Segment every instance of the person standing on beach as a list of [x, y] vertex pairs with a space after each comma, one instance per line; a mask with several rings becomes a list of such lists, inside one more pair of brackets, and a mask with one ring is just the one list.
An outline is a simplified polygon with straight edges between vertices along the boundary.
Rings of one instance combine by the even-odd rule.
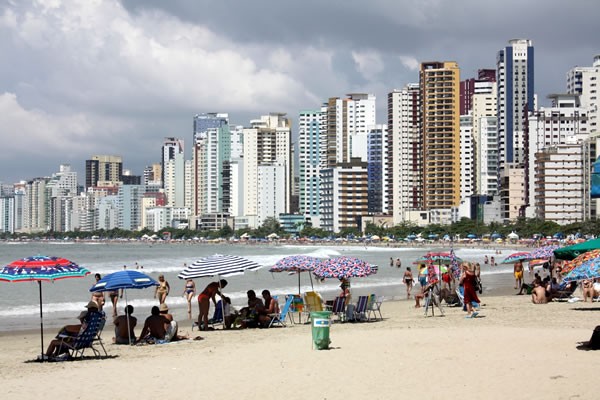
[[514, 289], [520, 288], [523, 282], [523, 265], [521, 260], [518, 260], [514, 265], [515, 286]]
[[198, 323], [199, 330], [207, 330], [209, 317], [208, 317], [210, 306], [210, 299], [216, 308], [217, 303], [215, 298], [217, 294], [222, 298], [223, 296], [220, 290], [227, 286], [228, 282], [223, 279], [218, 282], [211, 282], [201, 293], [198, 297], [199, 310]]
[[186, 283], [184, 288], [183, 297], [187, 299], [188, 305], [188, 319], [192, 319], [191, 301], [192, 299], [195, 295], [196, 288], [195, 287], [195, 282], [191, 278], [186, 280]]
[[406, 286], [407, 299], [410, 299], [411, 291], [413, 286], [414, 280], [410, 267], [407, 267], [406, 271], [404, 273], [403, 279]]
[[164, 275], [160, 274], [158, 278], [158, 282], [159, 284], [156, 288], [154, 298], [158, 297], [159, 303], [160, 304], [164, 304], [168, 295], [170, 291], [170, 287], [169, 283], [165, 279]]
[[473, 303], [474, 302], [479, 305], [480, 301], [476, 293], [476, 276], [474, 272], [474, 267], [469, 263], [462, 263], [463, 271], [460, 280], [460, 284], [463, 285], [464, 291], [464, 303], [467, 309], [467, 314], [466, 318], [475, 318], [478, 314], [478, 312], [474, 310]]

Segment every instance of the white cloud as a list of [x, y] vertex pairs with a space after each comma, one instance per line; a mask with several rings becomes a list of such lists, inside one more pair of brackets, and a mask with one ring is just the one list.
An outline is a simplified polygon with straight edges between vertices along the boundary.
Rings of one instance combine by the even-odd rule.
[[90, 133], [92, 124], [88, 117], [82, 114], [75, 114], [68, 116], [51, 115], [41, 110], [31, 109], [26, 109], [19, 103], [16, 95], [12, 93], [2, 93], [0, 97], [0, 125], [3, 135], [3, 153], [8, 154], [21, 153], [25, 155], [36, 155], [51, 154], [55, 152], [62, 152], [79, 151], [88, 147], [91, 143]]
[[419, 69], [420, 62], [414, 57], [412, 56], [407, 56], [403, 55], [398, 57], [399, 58], [401, 63], [407, 68], [412, 71], [415, 71]]
[[376, 80], [378, 74], [379, 74], [383, 71], [385, 66], [380, 54], [374, 51], [366, 51], [362, 52], [352, 51], [352, 57], [357, 66], [357, 68], [364, 78], [368, 80]]

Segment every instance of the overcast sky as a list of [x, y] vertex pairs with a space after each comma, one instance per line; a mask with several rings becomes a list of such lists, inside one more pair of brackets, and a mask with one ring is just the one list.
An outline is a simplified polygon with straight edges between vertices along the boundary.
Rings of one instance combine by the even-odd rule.
[[61, 163], [70, 163], [83, 184], [85, 160], [95, 154], [122, 155], [125, 168], [140, 175], [145, 165], [160, 161], [160, 148], [165, 135], [183, 138], [189, 155], [193, 115], [204, 112], [229, 112], [231, 124], [247, 125], [249, 120], [271, 112], [285, 112], [296, 122], [299, 110], [317, 108], [325, 99], [353, 92], [374, 93], [378, 99], [378, 123], [385, 123], [386, 93], [418, 80], [419, 62], [451, 60], [459, 63], [462, 79], [475, 76], [478, 68], [495, 68], [496, 54], [512, 38], [531, 38], [535, 47], [535, 88], [543, 106], [549, 93], [565, 92], [565, 72], [575, 65], [591, 66], [594, 54], [600, 54], [600, 3], [596, 0], [445, 0], [304, 0], [300, 1], [156, 0], [0, 0], [0, 181], [7, 183], [53, 174]]

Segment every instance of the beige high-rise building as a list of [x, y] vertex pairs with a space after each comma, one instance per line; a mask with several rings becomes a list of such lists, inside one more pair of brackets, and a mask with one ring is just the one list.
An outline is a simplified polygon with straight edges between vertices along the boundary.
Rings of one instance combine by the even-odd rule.
[[445, 61], [447, 62], [425, 62], [421, 64], [420, 73], [421, 113], [423, 148], [423, 204], [425, 209], [446, 209], [458, 206], [460, 202], [460, 112], [459, 99], [460, 71], [457, 62]]
[[121, 180], [123, 173], [122, 159], [120, 156], [102, 155], [93, 155], [90, 160], [86, 160], [86, 188], [98, 186], [98, 182], [103, 182], [103, 185], [108, 186], [116, 186]]

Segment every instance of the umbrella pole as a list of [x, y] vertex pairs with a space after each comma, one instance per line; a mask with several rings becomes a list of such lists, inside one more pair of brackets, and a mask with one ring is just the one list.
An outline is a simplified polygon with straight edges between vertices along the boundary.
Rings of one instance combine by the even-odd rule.
[[[224, 330], [226, 326], [225, 323], [224, 303], [224, 296], [222, 293], [221, 281], [219, 275], [217, 275], [217, 279], [219, 284], [219, 291], [221, 299], [222, 316], [223, 322], [223, 328]], [[206, 330], [208, 330], [208, 327], [205, 327]]]
[[131, 339], [130, 322], [130, 318], [129, 313], [127, 313], [128, 302], [127, 293], [126, 289], [124, 289], [125, 300], [126, 304], [125, 311], [127, 323], [128, 337], [128, 344], [132, 345]]
[[40, 310], [40, 323], [41, 343], [41, 354], [40, 358], [43, 362], [44, 358], [44, 352], [43, 331], [43, 321], [42, 300], [42, 285], [41, 280], [38, 280], [39, 290]]
[[302, 273], [298, 272], [297, 275], [298, 273], [298, 293], [300, 297], [301, 294], [301, 287], [300, 274]]
[[310, 279], [311, 285], [311, 289], [314, 293], [314, 287], [312, 277], [311, 271], [308, 272]]

